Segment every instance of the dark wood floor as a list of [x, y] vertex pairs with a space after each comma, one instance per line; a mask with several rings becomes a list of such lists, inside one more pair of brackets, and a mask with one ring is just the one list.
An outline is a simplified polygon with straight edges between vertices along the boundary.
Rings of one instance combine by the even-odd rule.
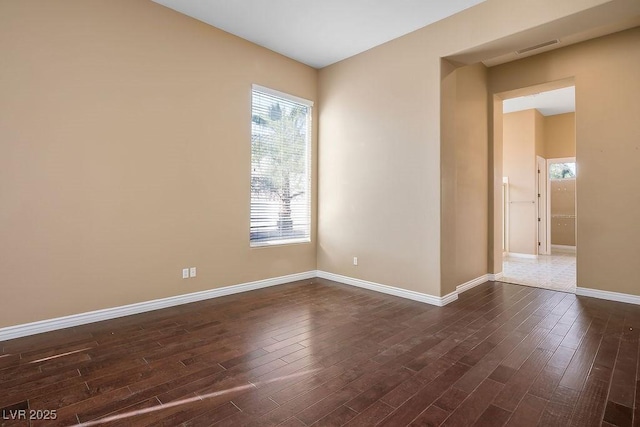
[[[56, 411], [57, 420], [31, 421], [31, 425], [124, 425], [309, 426], [499, 425], [529, 426], [640, 425], [639, 356], [640, 307], [580, 297], [570, 294], [500, 283], [487, 283], [462, 294], [458, 301], [442, 308], [315, 279], [10, 341], [0, 342], [0, 407], [5, 419], [19, 409]], [[29, 425], [28, 421], [1, 420], [2, 425]]]

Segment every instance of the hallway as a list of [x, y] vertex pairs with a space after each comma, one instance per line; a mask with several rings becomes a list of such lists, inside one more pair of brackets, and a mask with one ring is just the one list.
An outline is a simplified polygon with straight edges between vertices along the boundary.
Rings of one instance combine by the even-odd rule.
[[539, 255], [537, 259], [516, 258], [508, 256], [503, 259], [503, 271], [504, 275], [501, 281], [518, 284], [574, 293], [576, 288], [576, 254], [565, 252], [555, 252], [550, 255]]

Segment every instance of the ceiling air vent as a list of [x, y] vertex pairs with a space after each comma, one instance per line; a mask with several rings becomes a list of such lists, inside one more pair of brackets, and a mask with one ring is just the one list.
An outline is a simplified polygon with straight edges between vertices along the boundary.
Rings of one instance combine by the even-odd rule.
[[554, 45], [559, 43], [559, 42], [558, 38], [554, 40], [548, 41], [540, 44], [522, 49], [516, 51], [516, 54], [520, 55], [526, 53], [539, 49], [549, 46]]

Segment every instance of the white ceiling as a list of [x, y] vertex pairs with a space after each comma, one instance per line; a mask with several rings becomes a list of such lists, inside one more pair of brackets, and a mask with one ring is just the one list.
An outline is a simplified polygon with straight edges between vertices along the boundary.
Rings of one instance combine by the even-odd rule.
[[274, 0], [152, 0], [170, 8], [291, 58], [316, 68], [321, 68], [362, 52], [454, 14], [485, 0]]
[[536, 94], [516, 98], [508, 99], [503, 101], [503, 113], [507, 113], [531, 109], [537, 109], [543, 116], [549, 116], [571, 112], [575, 112], [575, 87], [571, 86], [564, 88], [543, 92]]

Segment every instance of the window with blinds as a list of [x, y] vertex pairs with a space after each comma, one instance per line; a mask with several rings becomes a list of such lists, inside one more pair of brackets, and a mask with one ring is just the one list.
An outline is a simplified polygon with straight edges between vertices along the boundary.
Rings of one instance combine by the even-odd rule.
[[312, 102], [263, 87], [254, 85], [252, 89], [251, 150], [251, 189], [250, 238], [251, 246], [257, 246], [303, 242], [310, 242], [310, 180], [311, 120]]

